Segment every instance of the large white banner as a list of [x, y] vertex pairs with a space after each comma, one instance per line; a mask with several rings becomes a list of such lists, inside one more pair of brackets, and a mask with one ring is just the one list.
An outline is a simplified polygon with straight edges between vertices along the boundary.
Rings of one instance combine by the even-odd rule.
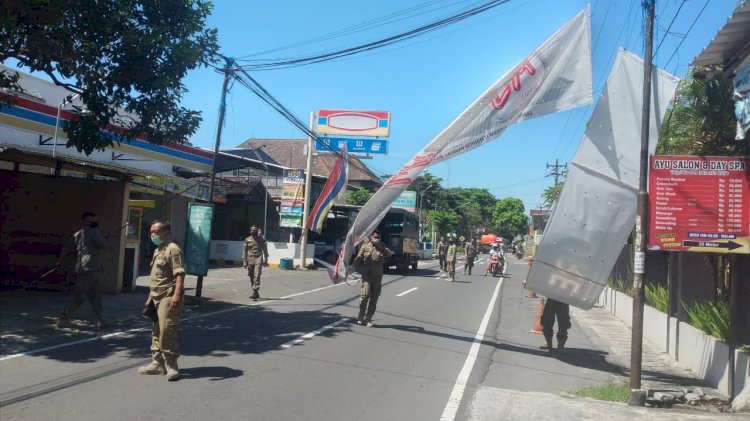
[[346, 264], [357, 243], [376, 228], [393, 203], [412, 181], [426, 168], [478, 147], [497, 138], [513, 123], [591, 103], [592, 99], [590, 23], [588, 8], [581, 12], [549, 38], [511, 71], [507, 73], [488, 89], [390, 179], [385, 184], [363, 207], [348, 234], [341, 251], [336, 267], [336, 279], [342, 269], [346, 272]]
[[[639, 183], [641, 114], [642, 114], [643, 59], [620, 49], [601, 96], [598, 101], [564, 184], [562, 191], [537, 250], [526, 281], [526, 288], [553, 299], [585, 309], [589, 308], [596, 302], [608, 279], [612, 269], [635, 224], [636, 202]], [[660, 125], [677, 85], [678, 79], [666, 72], [654, 67], [652, 78], [652, 89], [649, 137], [649, 154], [655, 151]]]

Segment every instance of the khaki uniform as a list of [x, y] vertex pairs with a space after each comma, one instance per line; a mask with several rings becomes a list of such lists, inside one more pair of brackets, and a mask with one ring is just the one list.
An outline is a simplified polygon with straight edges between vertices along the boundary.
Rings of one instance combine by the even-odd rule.
[[105, 247], [105, 240], [99, 229], [86, 226], [74, 234], [71, 241], [67, 243], [63, 251], [63, 256], [72, 254], [75, 249], [76, 259], [74, 274], [76, 278], [73, 294], [70, 300], [62, 311], [61, 318], [68, 319], [86, 300], [90, 302], [92, 309], [98, 320], [102, 320], [103, 312], [101, 282], [101, 275], [103, 271], [103, 265], [102, 252]]
[[474, 265], [474, 261], [477, 253], [476, 248], [474, 244], [470, 243], [466, 243], [464, 250], [466, 262], [464, 268], [464, 274], [466, 274], [468, 269], [468, 275], [471, 275], [471, 272]]
[[446, 270], [446, 255], [448, 247], [448, 246], [445, 242], [441, 241], [440, 241], [437, 246], [438, 257], [439, 259], [440, 270]]
[[151, 350], [154, 358], [175, 361], [179, 356], [178, 330], [182, 308], [173, 309], [171, 305], [176, 285], [176, 276], [185, 275], [183, 251], [178, 246], [170, 240], [163, 243], [155, 250], [151, 265], [150, 279], [151, 278], [150, 294], [157, 311], [158, 321], [153, 324]]
[[378, 299], [382, 289], [383, 265], [386, 261], [393, 253], [382, 243], [375, 245], [370, 241], [363, 243], [355, 260], [355, 264], [362, 275], [362, 283], [360, 295], [360, 300], [358, 320], [368, 324], [371, 320], [377, 306]]
[[248, 236], [244, 241], [244, 264], [247, 268], [249, 277], [250, 277], [252, 289], [256, 291], [259, 290], [263, 263], [265, 257], [266, 261], [268, 257], [267, 243], [259, 236], [256, 238], [252, 236]]
[[457, 248], [455, 244], [449, 244], [446, 255], [446, 270], [448, 273], [449, 281], [455, 281], [455, 273], [457, 253]]

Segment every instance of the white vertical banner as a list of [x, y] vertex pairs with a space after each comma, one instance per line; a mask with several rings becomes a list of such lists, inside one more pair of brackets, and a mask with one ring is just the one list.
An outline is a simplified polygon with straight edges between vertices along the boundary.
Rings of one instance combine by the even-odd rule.
[[578, 14], [537, 48], [526, 58], [489, 88], [391, 178], [385, 184], [363, 207], [350, 230], [344, 243], [336, 267], [335, 278], [343, 271], [346, 275], [346, 266], [355, 246], [364, 237], [375, 229], [398, 197], [425, 168], [459, 155], [496, 139], [513, 123], [591, 103], [592, 95], [590, 23], [589, 8]]
[[[582, 142], [574, 158], [564, 185], [539, 245], [526, 280], [526, 288], [547, 297], [585, 309], [593, 306], [607, 282], [616, 261], [634, 227], [636, 216], [636, 200], [639, 187], [640, 141], [642, 106], [643, 60], [634, 54], [620, 50], [610, 73], [609, 77], [587, 126]], [[678, 78], [654, 66], [652, 78], [652, 89], [649, 137], [649, 154], [655, 151], [660, 125], [677, 86]], [[644, 256], [636, 255], [634, 261], [635, 271], [643, 271]]]

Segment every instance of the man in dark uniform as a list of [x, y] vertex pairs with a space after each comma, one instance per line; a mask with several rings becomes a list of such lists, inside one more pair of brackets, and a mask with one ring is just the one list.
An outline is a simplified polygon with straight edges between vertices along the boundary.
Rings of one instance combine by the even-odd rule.
[[97, 216], [92, 212], [84, 212], [81, 217], [84, 226], [72, 236], [71, 240], [66, 243], [60, 255], [57, 264], [59, 268], [62, 264], [63, 258], [69, 255], [75, 254], [76, 260], [74, 273], [76, 280], [72, 297], [61, 313], [57, 326], [61, 328], [71, 326], [70, 316], [88, 299], [97, 320], [97, 328], [107, 327], [103, 317], [101, 278], [103, 270], [103, 262], [102, 253], [105, 246], [105, 238], [99, 230]]
[[250, 229], [250, 236], [245, 239], [244, 244], [244, 266], [248, 271], [248, 275], [251, 281], [251, 285], [253, 292], [251, 297], [254, 301], [260, 299], [259, 293], [261, 274], [263, 265], [268, 263], [268, 253], [266, 241], [260, 236], [257, 226], [253, 225]]
[[446, 258], [448, 247], [447, 243], [445, 241], [444, 237], [441, 237], [437, 247], [440, 268], [441, 272], [446, 270]]
[[473, 239], [469, 242], [467, 242], [464, 249], [465, 257], [464, 275], [466, 275], [468, 269], [468, 275], [471, 275], [471, 273], [477, 253], [476, 240]]
[[137, 373], [147, 375], [155, 375], [166, 374], [167, 380], [171, 381], [179, 379], [179, 369], [177, 363], [179, 355], [178, 330], [181, 313], [181, 307], [184, 291], [184, 281], [185, 273], [183, 252], [171, 239], [171, 226], [168, 222], [155, 221], [150, 228], [150, 234], [152, 243], [157, 246], [151, 264], [151, 283], [149, 296], [145, 305], [152, 303], [156, 309], [157, 319], [153, 324], [151, 348], [152, 356], [152, 361], [148, 366], [140, 367]]
[[556, 318], [558, 323], [557, 342], [557, 349], [560, 353], [564, 351], [564, 347], [568, 337], [567, 332], [571, 325], [569, 310], [569, 305], [549, 298], [547, 298], [545, 304], [541, 320], [545, 342], [539, 349], [552, 350], [553, 348], [552, 341], [554, 324]]
[[362, 275], [362, 284], [360, 294], [360, 302], [357, 323], [369, 327], [374, 327], [372, 320], [382, 288], [383, 265], [386, 261], [393, 253], [380, 240], [380, 234], [377, 230], [372, 232], [367, 242], [363, 242], [357, 255], [354, 262], [356, 268]]

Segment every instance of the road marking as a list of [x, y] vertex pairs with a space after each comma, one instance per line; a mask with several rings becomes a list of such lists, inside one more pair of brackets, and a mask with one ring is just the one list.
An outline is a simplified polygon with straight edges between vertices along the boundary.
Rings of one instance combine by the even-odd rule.
[[447, 403], [441, 416], [440, 420], [451, 421], [455, 420], [467, 382], [477, 358], [479, 349], [482, 341], [499, 293], [500, 288], [503, 282], [503, 278], [500, 278], [497, 284], [482, 321], [476, 334], [464, 364], [459, 374]]
[[[48, 351], [95, 341], [119, 337], [130, 334], [146, 331], [152, 329], [151, 325], [138, 328], [135, 328], [123, 331], [115, 332], [100, 336], [69, 342], [59, 344], [51, 346], [0, 357], [0, 361], [4, 361], [20, 357], [32, 355]], [[207, 317], [238, 310], [266, 303], [272, 303], [276, 300], [263, 300], [244, 305], [240, 304], [236, 307], [217, 311], [212, 313], [201, 314], [181, 319], [181, 322], [203, 317]], [[330, 285], [281, 297], [282, 300], [291, 298], [339, 286], [346, 284], [342, 283]]]
[[284, 344], [280, 347], [285, 349], [289, 348], [315, 336], [335, 327], [349, 320], [348, 318], [343, 318], [333, 323], [323, 327], [315, 331], [303, 335], [298, 338]]
[[396, 295], [398, 297], [404, 296], [405, 295], [409, 293], [418, 289], [418, 287], [415, 287], [408, 290]]

